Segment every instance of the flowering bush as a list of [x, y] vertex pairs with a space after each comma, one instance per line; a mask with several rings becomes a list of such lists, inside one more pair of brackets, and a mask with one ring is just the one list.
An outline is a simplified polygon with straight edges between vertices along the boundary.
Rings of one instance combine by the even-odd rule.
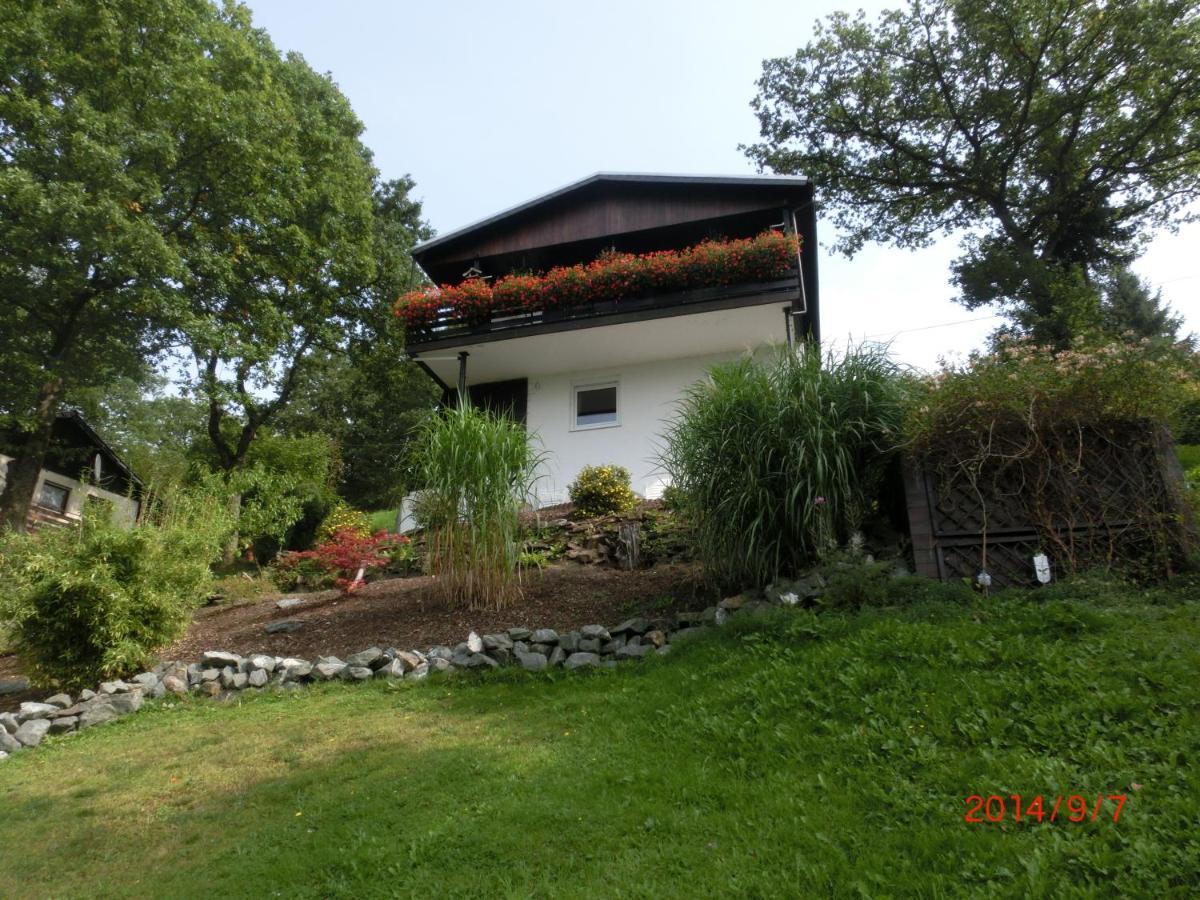
[[637, 500], [630, 486], [631, 476], [628, 469], [617, 465], [585, 466], [569, 488], [571, 501], [580, 515], [588, 517], [618, 513], [630, 509]]
[[409, 543], [407, 537], [380, 531], [373, 535], [360, 533], [349, 526], [337, 530], [326, 540], [311, 550], [281, 554], [275, 563], [273, 576], [281, 588], [286, 590], [302, 586], [317, 588], [335, 584], [348, 594], [364, 583], [363, 576], [390, 564], [394, 546]]
[[490, 283], [474, 277], [454, 286], [427, 287], [406, 293], [397, 300], [396, 311], [410, 327], [429, 327], [443, 315], [473, 323], [484, 321], [494, 313], [511, 313], [568, 308], [590, 302], [634, 297], [649, 293], [777, 279], [794, 267], [799, 248], [798, 237], [770, 229], [753, 238], [704, 242], [684, 250], [634, 254], [608, 251], [590, 264], [554, 268], [543, 275], [513, 274]]
[[318, 543], [328, 542], [340, 530], [348, 529], [359, 535], [371, 535], [371, 522], [366, 514], [344, 504], [340, 503], [326, 515], [317, 531], [316, 538]]

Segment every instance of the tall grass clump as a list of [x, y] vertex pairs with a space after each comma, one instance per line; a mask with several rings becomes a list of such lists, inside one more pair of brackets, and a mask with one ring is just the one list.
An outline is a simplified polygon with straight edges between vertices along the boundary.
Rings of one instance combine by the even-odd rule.
[[424, 487], [421, 513], [426, 525], [426, 571], [435, 578], [436, 589], [452, 604], [477, 608], [504, 608], [516, 595], [518, 588], [518, 513], [528, 498], [541, 457], [522, 425], [505, 417], [465, 404], [428, 418], [418, 430], [415, 462]]
[[91, 685], [104, 678], [128, 674], [148, 665], [155, 651], [183, 635], [195, 609], [208, 596], [213, 581], [209, 565], [219, 559], [223, 540], [233, 523], [221, 496], [194, 491], [143, 498], [144, 510], [141, 523], [131, 526], [115, 523], [103, 509], [89, 508], [81, 524], [62, 528], [44, 528], [33, 534], [8, 533], [0, 537], [0, 621], [6, 622], [11, 646], [37, 684], [71, 687]]
[[693, 523], [697, 554], [711, 577], [724, 587], [763, 586], [780, 575], [794, 574], [849, 537], [875, 503], [883, 472], [896, 446], [903, 415], [903, 378], [882, 348], [863, 346], [838, 355], [823, 355], [818, 345], [807, 345], [777, 353], [766, 362], [747, 358], [712, 368], [708, 378], [689, 388], [668, 433], [663, 462]]

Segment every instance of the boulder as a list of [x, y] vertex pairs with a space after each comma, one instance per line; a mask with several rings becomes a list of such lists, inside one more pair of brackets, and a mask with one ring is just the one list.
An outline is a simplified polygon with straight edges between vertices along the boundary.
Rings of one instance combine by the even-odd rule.
[[79, 721], [77, 716], [60, 716], [51, 721], [48, 734], [55, 735], [65, 733], [75, 730]]
[[215, 682], [219, 679], [221, 672], [215, 668], [206, 668], [201, 671], [199, 679], [201, 683]]
[[566, 651], [560, 646], [554, 646], [548, 658], [548, 665], [551, 667], [561, 666], [567, 657]]
[[50, 715], [59, 711], [60, 707], [53, 704], [27, 701], [21, 703], [17, 716], [18, 723], [23, 723], [27, 721], [46, 718]]
[[569, 654], [578, 651], [581, 637], [579, 632], [573, 631], [564, 635], [560, 635], [558, 645]]
[[295, 597], [284, 597], [274, 603], [278, 609], [285, 610], [294, 608], [303, 604], [304, 602], [303, 598]]
[[661, 630], [653, 630], [648, 632], [643, 636], [643, 640], [651, 644], [656, 648], [664, 646], [667, 642], [667, 634]]
[[21, 677], [0, 680], [0, 695], [19, 693], [30, 689], [31, 685], [28, 678]]
[[670, 639], [673, 642], [699, 635], [708, 630], [704, 627], [696, 626], [683, 628], [671, 634]]
[[235, 681], [238, 675], [244, 674], [227, 665], [221, 672], [219, 680], [222, 688], [227, 690], [235, 688]]
[[225, 651], [208, 651], [202, 654], [201, 661], [206, 667], [221, 669], [227, 666], [237, 669], [241, 659], [240, 655]]
[[532, 643], [552, 645], [558, 643], [559, 637], [556, 631], [552, 629], [545, 628], [535, 630], [530, 637]]
[[489, 634], [482, 637], [485, 650], [489, 651], [502, 650], [512, 650], [514, 646], [514, 641], [506, 634]]
[[430, 660], [439, 658], [448, 661], [452, 659], [453, 653], [450, 647], [442, 646], [436, 646], [431, 648], [427, 656]]
[[79, 701], [87, 701], [93, 699], [97, 696], [96, 692], [89, 689], [84, 689], [79, 696]]
[[483, 652], [484, 646], [482, 638], [475, 632], [471, 631], [468, 636], [467, 641], [467, 649], [474, 654], [478, 654]]
[[247, 670], [248, 675], [254, 671], [259, 670], [263, 671], [268, 674], [274, 671], [277, 663], [275, 657], [263, 654], [254, 654], [246, 658]]
[[14, 735], [4, 730], [0, 730], [0, 751], [10, 753], [14, 753], [22, 749], [23, 745]]
[[728, 611], [733, 612], [743, 608], [746, 603], [751, 601], [752, 597], [745, 593], [726, 598], [720, 601], [718, 605], [719, 607]]
[[141, 692], [132, 692], [114, 696], [107, 699], [104, 704], [110, 707], [119, 715], [135, 712], [142, 705], [143, 699]]
[[284, 660], [282, 664], [282, 680], [285, 682], [295, 682], [309, 678], [312, 674], [313, 668], [312, 664], [303, 660], [289, 658]]
[[[431, 667], [429, 663], [422, 663], [417, 666], [409, 673], [408, 677], [413, 680], [423, 680], [428, 677]], [[445, 663], [445, 659], [439, 661]]]
[[[107, 702], [95, 704], [87, 708], [79, 717], [78, 728], [82, 730], [118, 718], [118, 712]], [[215, 683], [211, 684], [216, 687]]]
[[481, 653], [472, 653], [466, 657], [464, 661], [459, 665], [463, 668], [469, 669], [496, 668], [500, 665], [498, 662], [485, 654]]
[[398, 679], [403, 677], [408, 668], [404, 662], [400, 659], [396, 658], [374, 672], [375, 677], [380, 678], [393, 678]]
[[646, 620], [642, 618], [632, 618], [626, 620], [610, 630], [612, 635], [625, 634], [643, 634], [650, 630], [650, 623]]
[[17, 718], [12, 712], [2, 712], [0, 715], [0, 730], [9, 734], [15, 733], [19, 725]]
[[548, 657], [539, 653], [531, 653], [515, 651], [516, 658], [523, 669], [530, 671], [540, 671], [546, 668], [548, 664]]
[[249, 686], [257, 688], [263, 687], [268, 683], [269, 677], [268, 670], [261, 668], [254, 668], [247, 676], [247, 682]]
[[291, 633], [301, 628], [302, 623], [296, 620], [281, 620], [268, 623], [264, 628], [264, 632], [268, 634], [285, 633]]
[[530, 629], [521, 627], [507, 628], [507, 635], [513, 642], [520, 641], [527, 641], [531, 638], [533, 633]]
[[582, 638], [578, 641], [577, 648], [578, 651], [589, 653], [599, 653], [601, 649], [602, 643], [599, 638]]
[[186, 694], [188, 687], [185, 681], [174, 675], [168, 675], [163, 678], [161, 685], [165, 690], [178, 695]]
[[363, 667], [370, 668], [378, 661], [384, 658], [383, 651], [377, 647], [372, 647], [368, 649], [354, 654], [348, 657], [346, 661], [347, 665], [351, 667]]
[[221, 692], [221, 687], [217, 681], [208, 681], [200, 684], [198, 689], [200, 694], [210, 697], [217, 697]]
[[314, 676], [319, 679], [329, 681], [340, 677], [347, 668], [346, 664], [339, 661], [333, 662], [319, 662], [313, 669]]
[[66, 709], [72, 706], [74, 701], [72, 700], [71, 696], [65, 693], [60, 693], [47, 698], [44, 703], [55, 706], [60, 709]]
[[153, 673], [147, 672], [137, 675], [132, 679], [134, 683], [142, 686], [144, 690], [149, 690], [155, 686], [160, 680], [158, 676]]
[[563, 664], [566, 669], [572, 670], [584, 667], [592, 667], [599, 666], [601, 662], [599, 655], [591, 652], [576, 652], [569, 655]]
[[347, 666], [343, 673], [342, 677], [347, 680], [358, 681], [367, 680], [373, 677], [374, 673], [372, 669], [368, 666]]
[[401, 662], [404, 666], [406, 671], [413, 670], [420, 666], [424, 661], [420, 654], [414, 651], [398, 651], [395, 655], [395, 661]]
[[451, 670], [452, 666], [451, 660], [440, 657], [436, 657], [430, 656], [425, 664], [430, 672], [438, 671], [439, 672], [445, 672]]
[[238, 672], [233, 675], [229, 687], [234, 690], [242, 690], [249, 684], [249, 675], [243, 672]]
[[586, 639], [595, 639], [602, 642], [609, 640], [611, 636], [607, 628], [600, 625], [584, 625], [581, 630], [582, 637]]

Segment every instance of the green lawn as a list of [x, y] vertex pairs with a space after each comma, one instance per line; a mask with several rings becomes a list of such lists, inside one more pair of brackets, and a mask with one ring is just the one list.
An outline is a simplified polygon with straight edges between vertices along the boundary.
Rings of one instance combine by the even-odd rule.
[[1185, 471], [1196, 467], [1200, 467], [1200, 445], [1176, 445], [1176, 453]]
[[[685, 897], [712, 896], [1195, 896], [1200, 863], [1200, 612], [1196, 580], [1171, 594], [1113, 596], [1067, 587], [1040, 600], [994, 599], [967, 607], [936, 603], [850, 614], [784, 611], [679, 645], [676, 654], [612, 672], [526, 676], [515, 671], [422, 685], [332, 685], [292, 695], [266, 694], [228, 707], [201, 700], [147, 709], [118, 723], [57, 740], [0, 764], [0, 896], [314, 897], [457, 896]], [[966, 825], [964, 799], [973, 794], [1130, 794], [1118, 824], [1103, 812], [1096, 822]]]
[[373, 531], [383, 530], [389, 532], [395, 532], [398, 510], [394, 509], [372, 511], [367, 513]]

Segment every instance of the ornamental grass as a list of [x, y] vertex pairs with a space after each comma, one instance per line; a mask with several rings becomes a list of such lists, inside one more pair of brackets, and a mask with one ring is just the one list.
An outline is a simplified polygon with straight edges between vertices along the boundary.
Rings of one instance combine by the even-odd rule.
[[765, 363], [749, 358], [711, 368], [708, 378], [689, 388], [668, 433], [662, 462], [679, 492], [683, 509], [694, 524], [695, 549], [709, 576], [724, 588], [764, 586], [777, 577], [796, 573], [850, 537], [875, 502], [884, 471], [897, 445], [903, 410], [904, 380], [883, 349], [862, 346], [839, 355], [823, 355], [818, 345], [806, 345], [781, 352]]
[[416, 441], [416, 463], [423, 482], [423, 517], [426, 521], [426, 571], [434, 577], [435, 590], [452, 605], [496, 609], [504, 608], [519, 595], [519, 567], [518, 514], [530, 495], [541, 458], [522, 425], [502, 416], [464, 404], [427, 419], [419, 430]]

